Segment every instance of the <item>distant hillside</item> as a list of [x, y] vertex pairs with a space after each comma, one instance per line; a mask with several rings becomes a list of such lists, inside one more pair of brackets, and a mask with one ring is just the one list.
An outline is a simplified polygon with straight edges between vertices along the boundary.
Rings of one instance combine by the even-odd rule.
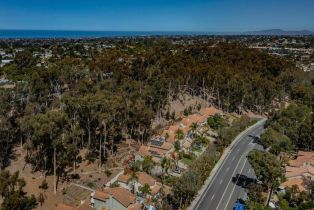
[[287, 35], [291, 36], [296, 35], [314, 35], [314, 31], [305, 30], [293, 31], [287, 31], [279, 29], [272, 29], [268, 30], [252, 31], [245, 32], [242, 34], [249, 35]]

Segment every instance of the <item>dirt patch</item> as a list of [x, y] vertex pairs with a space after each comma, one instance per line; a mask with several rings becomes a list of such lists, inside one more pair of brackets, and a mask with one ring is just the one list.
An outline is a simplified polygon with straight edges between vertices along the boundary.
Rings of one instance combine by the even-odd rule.
[[84, 159], [87, 152], [86, 148], [80, 151], [83, 161], [77, 166], [76, 171], [79, 175], [80, 178], [76, 180], [71, 180], [67, 182], [59, 182], [58, 187], [57, 194], [53, 194], [53, 176], [46, 176], [46, 181], [49, 189], [44, 190], [39, 188], [45, 179], [43, 172], [33, 172], [30, 164], [25, 164], [25, 159], [26, 153], [24, 149], [20, 147], [16, 147], [14, 150], [16, 157], [6, 169], [12, 173], [19, 171], [20, 175], [26, 182], [26, 185], [23, 190], [29, 195], [34, 194], [37, 198], [42, 193], [44, 197], [44, 203], [35, 208], [39, 210], [56, 209], [57, 204], [63, 202], [66, 194], [66, 189], [70, 186], [72, 182], [93, 188], [94, 189], [100, 189], [121, 171], [126, 163], [135, 153], [138, 149], [139, 146], [135, 140], [129, 140], [118, 145], [116, 154], [113, 156], [109, 156], [108, 160], [102, 167], [101, 172], [99, 169], [98, 162], [96, 161], [92, 163]]
[[185, 109], [189, 109], [190, 106], [192, 110], [192, 112], [194, 112], [201, 108], [205, 108], [210, 106], [211, 104], [202, 98], [198, 96], [193, 96], [187, 93], [183, 94], [179, 94], [179, 95], [175, 100], [171, 100], [162, 111], [163, 115], [160, 119], [155, 118], [152, 122], [152, 128], [155, 129], [159, 127], [164, 127], [169, 125], [169, 121], [165, 119], [165, 115], [168, 111], [171, 113], [175, 112], [175, 118], [179, 118], [182, 117]]
[[34, 194], [38, 199], [39, 193], [43, 193], [45, 201], [41, 207], [40, 203], [36, 209], [40, 210], [55, 209], [58, 203], [62, 202], [62, 189], [64, 184], [60, 183], [58, 189], [57, 195], [54, 195], [53, 190], [53, 176], [47, 176], [46, 181], [48, 185], [48, 189], [46, 190], [39, 189], [39, 187], [42, 183], [44, 179], [43, 173], [39, 172], [32, 172], [31, 166], [25, 163], [24, 159], [26, 154], [24, 150], [19, 147], [15, 148], [16, 158], [15, 160], [12, 160], [11, 164], [5, 169], [13, 173], [19, 170], [20, 176], [26, 181], [26, 185], [23, 190], [29, 195]]

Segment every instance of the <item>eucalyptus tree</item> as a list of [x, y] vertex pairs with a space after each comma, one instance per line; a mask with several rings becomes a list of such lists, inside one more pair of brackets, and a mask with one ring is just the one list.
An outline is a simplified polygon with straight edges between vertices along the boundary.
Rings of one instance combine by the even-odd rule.
[[248, 158], [249, 161], [253, 168], [258, 180], [259, 180], [266, 186], [267, 186], [269, 192], [268, 193], [267, 206], [268, 206], [272, 193], [273, 189], [275, 188], [278, 183], [281, 176], [280, 162], [277, 160], [276, 156], [275, 156], [270, 153], [262, 151], [254, 150], [249, 153]]
[[36, 208], [37, 204], [36, 199], [34, 195], [28, 196], [26, 194], [23, 190], [26, 184], [24, 179], [20, 178], [19, 176], [19, 172], [16, 172], [12, 174], [8, 171], [4, 171], [0, 172], [0, 195], [2, 198], [1, 209], [6, 210], [16, 209], [23, 210], [30, 210]]
[[42, 170], [47, 172], [51, 172], [51, 168], [54, 175], [54, 193], [56, 193], [57, 187], [57, 182], [61, 174], [64, 170], [67, 165], [64, 161], [69, 159], [74, 153], [64, 153], [69, 148], [65, 141], [65, 135], [67, 130], [68, 124], [67, 125], [68, 120], [67, 116], [62, 111], [58, 110], [50, 110], [48, 112], [31, 116], [27, 116], [23, 121], [25, 132], [31, 133], [31, 138], [27, 142], [26, 148], [28, 152], [26, 159], [27, 162], [32, 164], [34, 170]]

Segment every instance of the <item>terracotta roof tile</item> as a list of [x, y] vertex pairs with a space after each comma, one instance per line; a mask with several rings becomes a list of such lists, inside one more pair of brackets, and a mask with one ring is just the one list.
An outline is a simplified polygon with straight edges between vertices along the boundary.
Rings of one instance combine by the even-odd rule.
[[150, 154], [148, 151], [149, 147], [142, 145], [139, 149], [138, 154], [143, 157], [149, 156]]
[[109, 199], [109, 194], [101, 191], [95, 191], [94, 198], [98, 200], [105, 201], [108, 199]]
[[157, 194], [160, 190], [162, 186], [160, 185], [162, 184], [157, 182], [156, 185], [151, 188], [151, 194], [153, 195]]
[[87, 203], [89, 202], [86, 202], [81, 205], [77, 207], [77, 210], [93, 210], [93, 208]]
[[292, 178], [294, 179], [289, 179], [285, 182], [281, 184], [286, 187], [291, 187], [295, 185], [298, 187], [301, 192], [306, 191], [305, 184], [305, 182], [303, 178]]
[[57, 208], [55, 209], [60, 210], [75, 210], [75, 207], [62, 203], [58, 203], [60, 204], [57, 204]]
[[129, 210], [140, 210], [142, 208], [142, 204], [138, 203], [136, 203], [131, 205], [126, 209]]
[[298, 157], [296, 159], [292, 160], [289, 161], [289, 165], [291, 166], [298, 167], [303, 166], [307, 164], [310, 164], [314, 166], [314, 152], [310, 152], [300, 151], [298, 153]]
[[139, 183], [144, 186], [146, 184], [148, 184], [150, 186], [154, 186], [156, 182], [156, 180], [148, 174], [145, 172], [137, 172], [138, 180]]
[[118, 187], [114, 188], [108, 188], [103, 191], [108, 194], [112, 194], [113, 198], [115, 199], [122, 204], [126, 208], [130, 206], [130, 205], [135, 203], [136, 199], [135, 195], [133, 194], [129, 191], [124, 188]]
[[314, 176], [314, 167], [310, 166], [293, 167], [286, 166], [286, 169], [285, 176], [288, 178], [300, 176], [307, 174], [307, 173], [313, 176]]
[[130, 178], [130, 175], [128, 174], [122, 174], [118, 176], [117, 181], [125, 183], [129, 183], [128, 182]]

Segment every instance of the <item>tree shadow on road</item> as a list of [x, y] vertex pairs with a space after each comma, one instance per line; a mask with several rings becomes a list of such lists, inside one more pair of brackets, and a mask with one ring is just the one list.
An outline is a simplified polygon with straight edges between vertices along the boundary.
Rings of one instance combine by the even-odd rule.
[[248, 135], [248, 137], [252, 138], [253, 139], [253, 143], [258, 144], [262, 146], [263, 146], [261, 140], [259, 136]]
[[249, 185], [253, 183], [257, 184], [258, 182], [258, 180], [254, 178], [251, 178], [245, 175], [239, 174], [235, 175], [237, 176], [232, 177], [232, 182], [237, 185], [241, 187], [247, 189]]

